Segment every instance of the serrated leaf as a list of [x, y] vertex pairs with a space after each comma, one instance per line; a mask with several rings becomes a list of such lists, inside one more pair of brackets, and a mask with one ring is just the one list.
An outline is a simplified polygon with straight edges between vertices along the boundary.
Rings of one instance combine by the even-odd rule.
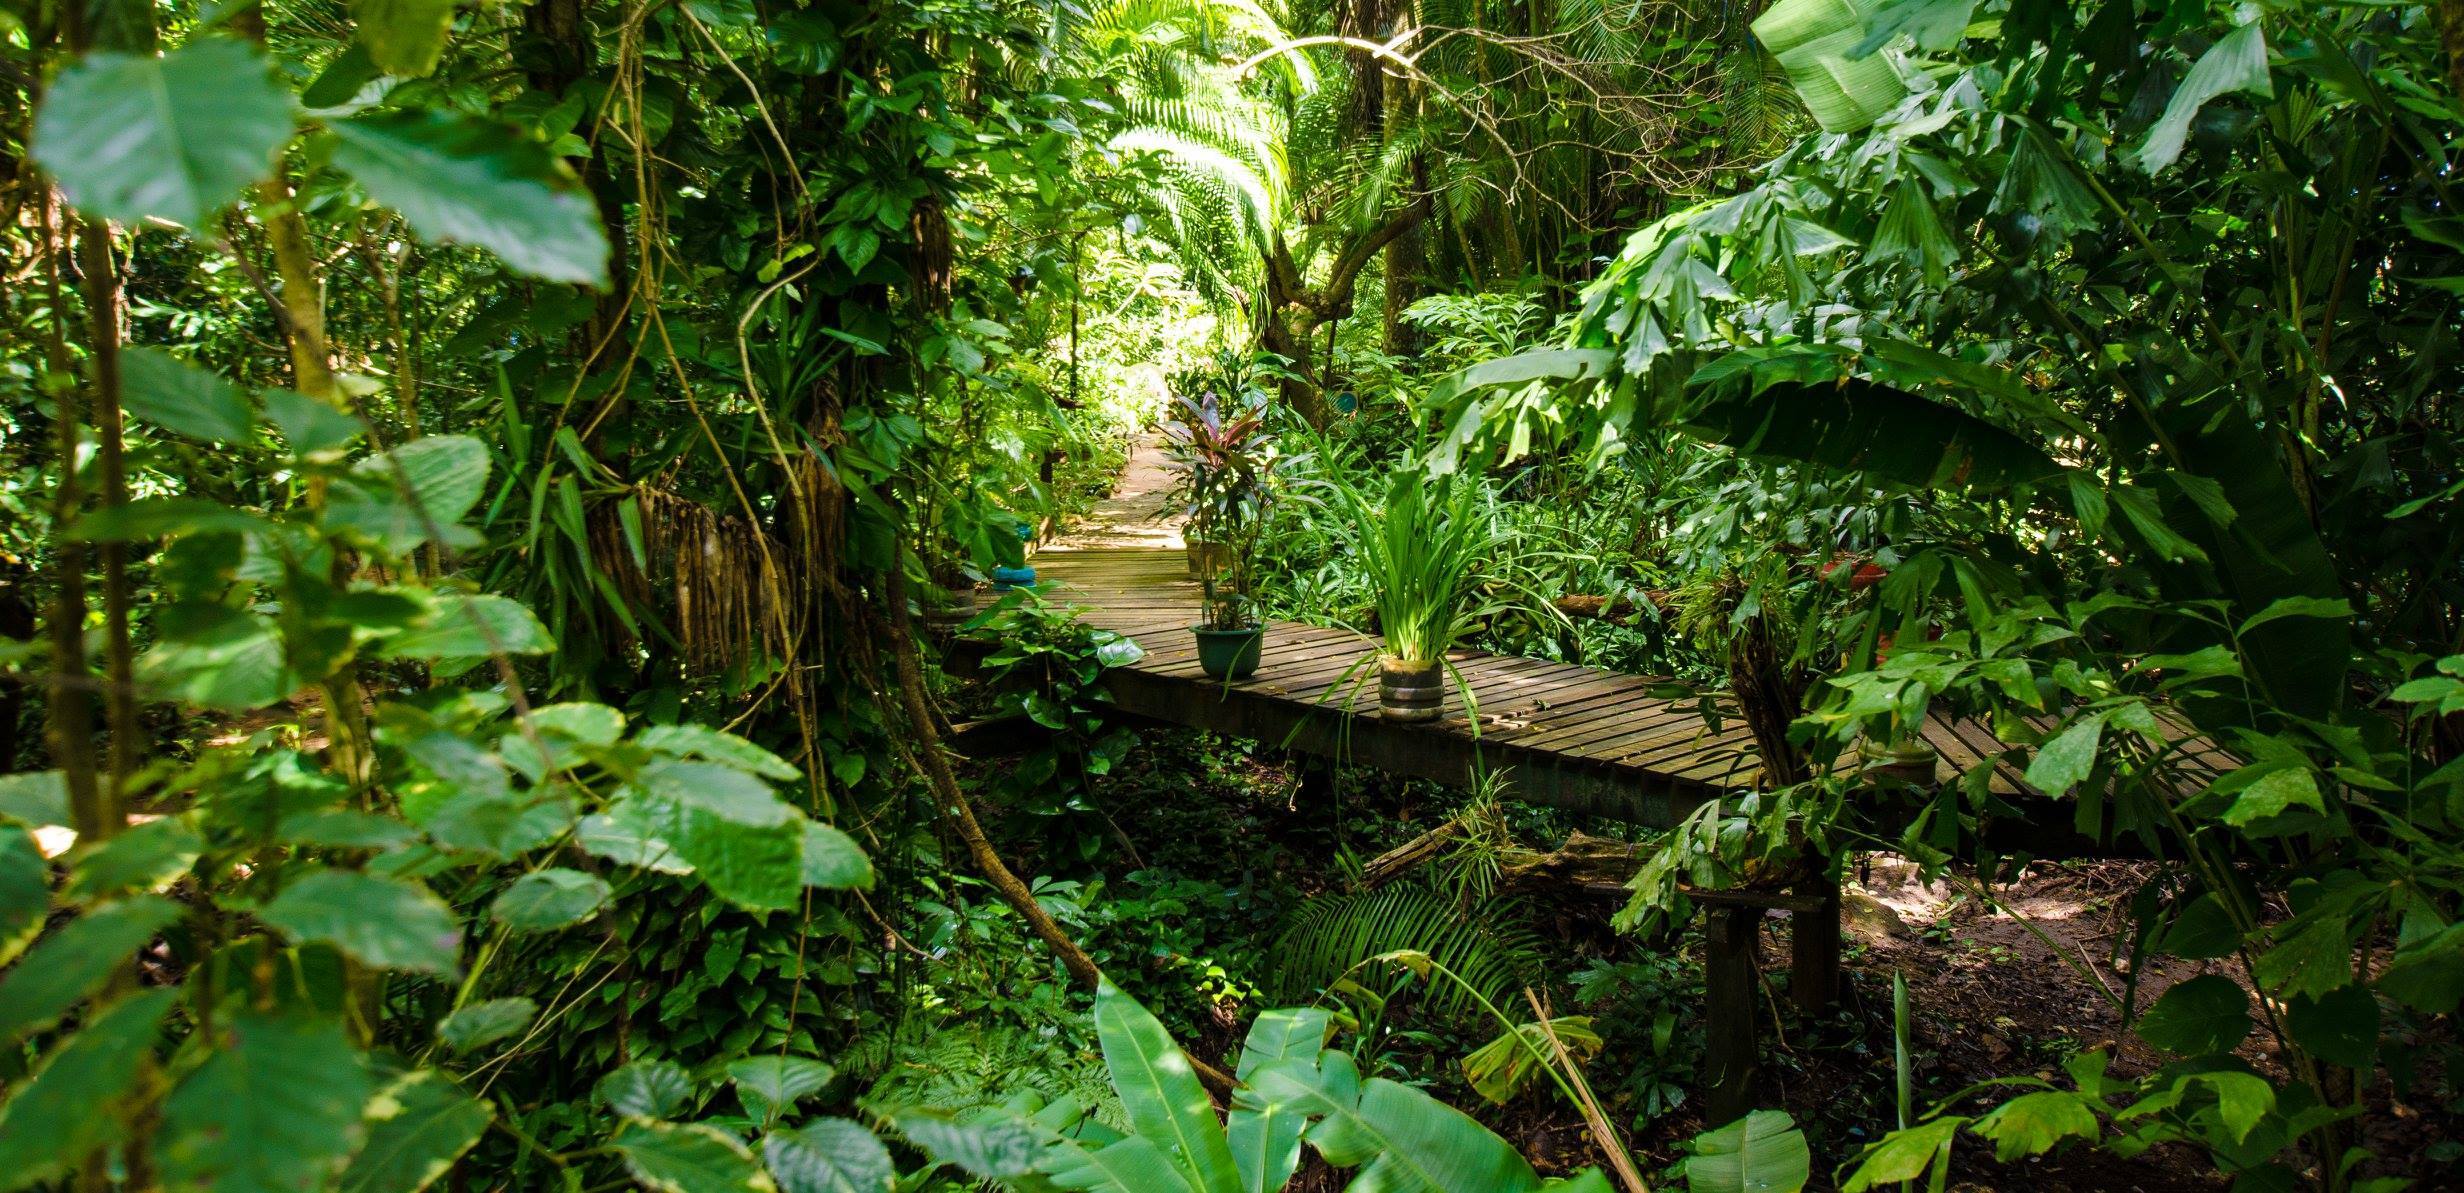
[[666, 800], [652, 800], [656, 836], [673, 844], [677, 853], [715, 894], [740, 907], [756, 911], [779, 910], [795, 905], [803, 891], [803, 834], [790, 810], [791, 822], [776, 826], [746, 824], [697, 807]]
[[767, 1126], [774, 1123], [800, 1100], [822, 1089], [835, 1075], [831, 1066], [808, 1058], [771, 1056], [744, 1059], [731, 1063], [728, 1072], [741, 1103], [749, 1116]]
[[2096, 714], [2081, 719], [2041, 746], [2026, 772], [2026, 782], [2049, 794], [2060, 795], [2084, 781], [2093, 768], [2105, 723], [2104, 715]]
[[169, 1186], [237, 1193], [325, 1187], [366, 1136], [363, 1112], [375, 1090], [363, 1060], [336, 1021], [242, 1011], [233, 1012], [208, 1059], [175, 1088], [164, 1103], [163, 1127], [156, 1141], [160, 1171]]
[[780, 782], [791, 782], [802, 777], [802, 772], [774, 753], [738, 735], [695, 724], [672, 724], [648, 727], [636, 736], [637, 743], [653, 751], [721, 763]]
[[2295, 806], [2317, 811], [2323, 811], [2322, 798], [2313, 773], [2305, 766], [2288, 766], [2272, 770], [2241, 790], [2220, 817], [2227, 823], [2239, 827], [2280, 814]]
[[169, 816], [132, 826], [93, 849], [79, 851], [66, 892], [73, 898], [81, 901], [162, 887], [188, 869], [201, 854], [205, 843], [186, 816]]
[[266, 59], [250, 45], [232, 39], [208, 36], [158, 57], [97, 51], [61, 73], [49, 89], [35, 122], [32, 156], [59, 181], [71, 204], [88, 214], [132, 225], [157, 217], [192, 228], [208, 228], [214, 214], [252, 184], [272, 174], [275, 155], [293, 131], [290, 95], [272, 81]]
[[386, 640], [381, 650], [387, 657], [435, 660], [486, 658], [498, 653], [513, 655], [550, 653], [555, 643], [539, 619], [522, 603], [495, 594], [435, 593], [431, 613], [424, 625]]
[[96, 1112], [96, 1108], [115, 1103], [133, 1089], [158, 1039], [160, 1023], [177, 997], [173, 989], [153, 989], [129, 996], [102, 1012], [45, 1057], [31, 1077], [0, 1104], [0, 1189], [13, 1189], [65, 1175], [94, 1152], [123, 1138], [126, 1126], [120, 1115]]
[[166, 899], [145, 895], [95, 907], [34, 945], [0, 981], [0, 1040], [12, 1040], [52, 1022], [82, 999], [99, 990], [112, 973], [182, 914], [182, 907]]
[[911, 1109], [888, 1116], [897, 1131], [936, 1163], [952, 1165], [982, 1180], [1003, 1180], [1023, 1177], [1034, 1171], [1044, 1151], [1044, 1143], [1026, 1123], [998, 1114], [961, 1122], [945, 1112]]
[[2040, 1091], [2016, 1097], [1979, 1118], [1972, 1129], [1996, 1144], [1996, 1160], [2007, 1163], [2025, 1156], [2040, 1155], [2068, 1138], [2093, 1138], [2099, 1133], [2099, 1122], [2080, 1095], [2069, 1091]]
[[294, 881], [258, 912], [259, 917], [295, 942], [325, 942], [370, 966], [443, 974], [456, 971], [461, 934], [451, 910], [435, 894], [414, 883], [353, 871], [328, 869]]
[[2332, 1063], [2367, 1072], [2378, 1049], [2381, 1014], [2376, 997], [2366, 985], [2348, 985], [2315, 997], [2298, 997], [2291, 999], [2286, 1019], [2289, 1034], [2301, 1049]]
[[609, 245], [588, 192], [552, 153], [505, 127], [438, 111], [403, 111], [356, 117], [330, 126], [339, 141], [333, 163], [356, 178], [374, 199], [398, 212], [424, 240], [469, 245], [487, 248], [517, 272], [545, 280], [605, 286]]
[[2187, 1056], [2202, 1056], [2227, 1052], [2239, 1044], [2252, 1030], [2248, 993], [2224, 975], [2211, 974], [2195, 977], [2171, 987], [2134, 1025], [2135, 1032], [2152, 1045]]
[[802, 879], [805, 885], [829, 889], [872, 889], [874, 873], [871, 863], [858, 844], [844, 832], [833, 827], [807, 820], [803, 830], [802, 859]]
[[584, 817], [576, 828], [576, 843], [586, 852], [614, 863], [678, 875], [691, 874], [694, 868], [667, 842], [658, 836], [653, 817], [640, 800], [632, 799], [617, 801], [607, 812]]
[[152, 346], [129, 346], [120, 353], [122, 402], [129, 414], [179, 434], [212, 443], [242, 443], [251, 435], [252, 419], [246, 394], [239, 387], [212, 372]]
[[746, 1193], [775, 1191], [775, 1185], [742, 1143], [718, 1129], [700, 1124], [681, 1125], [630, 1120], [621, 1127], [611, 1143], [635, 1178], [649, 1188], [666, 1193]]
[[605, 1074], [593, 1087], [594, 1098], [615, 1113], [628, 1117], [650, 1119], [670, 1118], [687, 1107], [693, 1097], [693, 1084], [684, 1069], [671, 1060], [635, 1061]]
[[262, 394], [262, 401], [267, 418], [282, 435], [295, 458], [305, 458], [335, 451], [347, 446], [366, 431], [360, 420], [327, 404], [286, 389], [269, 389]]
[[448, 39], [457, 5], [456, 0], [354, 0], [351, 6], [358, 43], [366, 48], [371, 60], [389, 74], [409, 78], [425, 76], [433, 72]]
[[268, 618], [219, 605], [176, 604], [160, 607], [153, 618], [157, 641], [137, 660], [137, 679], [153, 697], [231, 712], [249, 711], [279, 701], [296, 687], [299, 677], [289, 669], [281, 638]]
[[718, 764], [661, 758], [644, 767], [636, 780], [639, 787], [662, 801], [698, 809], [734, 823], [760, 828], [784, 827], [797, 816], [793, 807], [777, 797], [767, 782], [735, 768]]
[[453, 1051], [466, 1053], [511, 1037], [529, 1026], [537, 1015], [538, 1005], [528, 997], [508, 997], [472, 1003], [449, 1015], [438, 1024], [437, 1035], [440, 1042]]
[[441, 1071], [425, 1070], [408, 1074], [380, 1092], [367, 1108], [367, 1141], [344, 1172], [339, 1186], [344, 1193], [418, 1193], [432, 1184], [477, 1142], [493, 1120], [493, 1107], [465, 1092]]
[[594, 875], [563, 868], [548, 868], [523, 875], [497, 897], [491, 908], [493, 916], [513, 932], [545, 932], [578, 923], [593, 915], [608, 902], [612, 892], [606, 881]]
[[325, 513], [326, 525], [335, 530], [358, 534], [399, 555], [432, 538], [448, 537], [485, 493], [491, 463], [486, 445], [467, 435], [425, 436], [354, 464], [347, 482], [334, 484]]
[[844, 1118], [819, 1118], [795, 1129], [772, 1131], [763, 1139], [763, 1158], [782, 1193], [887, 1193], [896, 1176], [891, 1156], [880, 1140], [858, 1123]]

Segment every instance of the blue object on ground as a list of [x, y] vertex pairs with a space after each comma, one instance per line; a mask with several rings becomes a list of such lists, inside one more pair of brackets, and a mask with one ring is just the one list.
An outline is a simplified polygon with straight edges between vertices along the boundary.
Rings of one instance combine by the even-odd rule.
[[996, 567], [991, 570], [990, 577], [996, 589], [1002, 591], [1035, 584], [1037, 580], [1035, 568], [1030, 567]]

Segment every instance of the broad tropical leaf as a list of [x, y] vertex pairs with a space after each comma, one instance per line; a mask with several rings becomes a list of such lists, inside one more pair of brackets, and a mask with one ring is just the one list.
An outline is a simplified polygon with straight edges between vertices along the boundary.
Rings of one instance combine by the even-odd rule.
[[341, 1193], [416, 1193], [432, 1184], [475, 1144], [493, 1120], [494, 1112], [489, 1104], [471, 1096], [440, 1071], [422, 1070], [406, 1075], [382, 1090], [368, 1107], [368, 1139], [341, 1176]]
[[1108, 983], [1098, 989], [1095, 1010], [1096, 1026], [1106, 1064], [1132, 1130], [1160, 1147], [1176, 1169], [1199, 1193], [1230, 1193], [1239, 1187], [1238, 1174], [1220, 1121], [1188, 1058], [1152, 1014], [1131, 997]]
[[406, 111], [356, 117], [330, 126], [338, 140], [333, 162], [358, 180], [374, 200], [397, 211], [422, 238], [439, 243], [471, 244], [489, 250], [518, 272], [543, 280], [605, 286], [609, 246], [593, 203], [568, 169], [544, 148], [499, 125], [437, 111]]
[[60, 183], [71, 204], [92, 215], [134, 226], [155, 217], [195, 229], [209, 229], [214, 214], [251, 184], [271, 175], [276, 153], [293, 132], [290, 96], [273, 82], [265, 58], [251, 46], [230, 38], [206, 37], [158, 57], [98, 51], [64, 72], [52, 84], [36, 117], [32, 154]]

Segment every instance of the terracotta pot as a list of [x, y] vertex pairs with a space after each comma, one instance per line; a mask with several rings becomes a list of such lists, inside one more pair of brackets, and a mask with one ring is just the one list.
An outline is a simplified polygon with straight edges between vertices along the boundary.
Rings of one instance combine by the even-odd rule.
[[1388, 720], [1406, 722], [1426, 722], [1438, 719], [1442, 712], [1446, 676], [1442, 662], [1407, 662], [1383, 656], [1378, 660], [1380, 716]]

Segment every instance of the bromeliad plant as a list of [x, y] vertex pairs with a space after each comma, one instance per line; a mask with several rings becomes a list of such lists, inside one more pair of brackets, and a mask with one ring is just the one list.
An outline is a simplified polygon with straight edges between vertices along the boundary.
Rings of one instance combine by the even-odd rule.
[[1471, 691], [1446, 657], [1485, 618], [1522, 604], [1547, 607], [1508, 577], [1517, 554], [1480, 481], [1462, 471], [1432, 471], [1416, 461], [1395, 466], [1385, 475], [1383, 491], [1374, 496], [1340, 475], [1333, 484], [1355, 525], [1357, 556], [1374, 592], [1373, 606], [1384, 643], [1376, 655], [1384, 714], [1392, 720], [1431, 720], [1440, 712], [1443, 676], [1452, 678], [1470, 705]]

